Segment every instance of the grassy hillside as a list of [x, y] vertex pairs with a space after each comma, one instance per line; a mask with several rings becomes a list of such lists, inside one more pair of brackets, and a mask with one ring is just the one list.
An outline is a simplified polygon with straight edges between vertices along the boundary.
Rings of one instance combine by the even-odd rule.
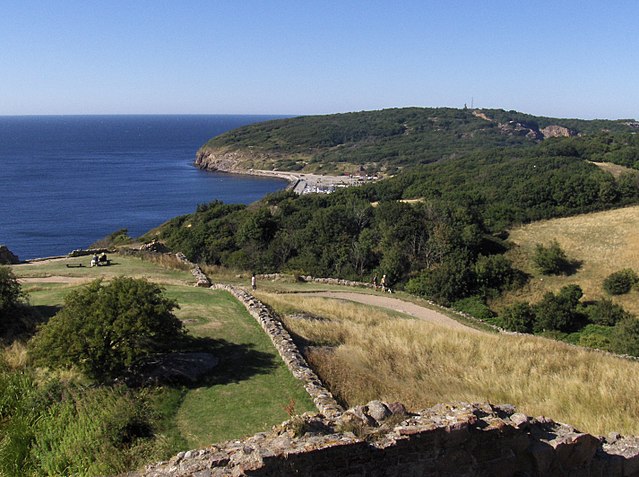
[[[533, 277], [523, 289], [508, 293], [495, 304], [501, 306], [517, 300], [536, 302], [548, 291], [555, 292], [567, 284], [576, 283], [584, 290], [584, 300], [595, 300], [607, 296], [602, 287], [603, 280], [610, 274], [625, 268], [631, 268], [639, 272], [639, 207], [635, 206], [620, 209], [532, 223], [512, 230], [509, 239], [516, 246], [506, 254], [517, 266], [528, 273]], [[531, 261], [535, 245], [539, 243], [546, 244], [553, 240], [557, 240], [569, 258], [579, 261], [581, 265], [573, 275], [543, 276], [536, 270]], [[629, 311], [639, 316], [639, 293], [634, 291], [628, 294], [611, 297], [615, 301]]]
[[489, 401], [495, 403], [507, 402], [517, 405], [521, 411], [535, 416], [544, 415], [575, 425], [581, 430], [597, 434], [605, 434], [614, 430], [629, 434], [639, 434], [639, 411], [633, 402], [639, 387], [639, 363], [612, 357], [596, 352], [533, 336], [516, 336], [453, 330], [380, 309], [351, 302], [286, 294], [260, 293], [259, 297], [282, 315], [287, 326], [305, 347], [307, 355], [320, 375], [336, 396], [348, 405], [362, 404], [374, 399], [404, 402], [412, 408], [420, 408], [447, 401]]
[[440, 108], [403, 108], [317, 116], [307, 116], [266, 122], [243, 127], [226, 133], [212, 139], [204, 146], [202, 152], [213, 151], [219, 152], [240, 151], [247, 168], [313, 171], [357, 171], [360, 167], [368, 172], [394, 173], [403, 168], [454, 158], [470, 153], [502, 147], [528, 147], [544, 139], [542, 129], [551, 125], [565, 127], [573, 134], [590, 135], [606, 131], [614, 134], [629, 133], [635, 130], [627, 120], [613, 121], [600, 120], [594, 121], [538, 117], [513, 111]]

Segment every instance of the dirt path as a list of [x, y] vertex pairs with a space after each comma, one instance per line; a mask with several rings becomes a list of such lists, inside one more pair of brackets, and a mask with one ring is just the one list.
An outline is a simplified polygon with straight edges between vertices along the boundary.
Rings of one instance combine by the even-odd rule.
[[400, 312], [428, 322], [456, 329], [480, 333], [481, 331], [462, 324], [447, 316], [437, 311], [395, 298], [385, 295], [375, 295], [352, 292], [316, 292], [314, 293], [301, 293], [298, 295], [311, 296], [317, 296], [351, 301], [374, 306]]

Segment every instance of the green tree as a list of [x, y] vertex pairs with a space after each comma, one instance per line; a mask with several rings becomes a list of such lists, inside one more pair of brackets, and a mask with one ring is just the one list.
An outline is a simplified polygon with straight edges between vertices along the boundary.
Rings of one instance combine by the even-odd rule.
[[604, 298], [591, 305], [586, 308], [586, 313], [590, 322], [598, 325], [609, 326], [614, 326], [614, 325], [630, 315], [622, 306], [613, 302], [612, 300]]
[[535, 319], [535, 313], [532, 307], [527, 302], [519, 302], [505, 309], [501, 317], [504, 327], [509, 330], [522, 333], [532, 333]]
[[541, 244], [536, 245], [533, 261], [535, 265], [543, 275], [556, 275], [564, 273], [568, 268], [570, 264], [565, 253], [556, 240], [553, 240], [548, 247]]
[[169, 349], [182, 334], [182, 324], [171, 311], [179, 306], [175, 302], [165, 297], [160, 287], [143, 279], [120, 277], [105, 285], [99, 279], [80, 289], [69, 294], [65, 299], [64, 308], [42, 327], [30, 343], [30, 350], [37, 363], [55, 367], [78, 367], [89, 376], [102, 383], [122, 375], [125, 370], [145, 357]]
[[630, 269], [623, 269], [613, 273], [604, 279], [603, 288], [606, 292], [612, 295], [619, 295], [628, 293], [635, 284], [639, 282], [639, 278], [634, 270]]
[[635, 356], [639, 356], [639, 321], [633, 316], [629, 316], [620, 321], [615, 327], [613, 335], [613, 346], [616, 352]]
[[20, 285], [11, 268], [4, 266], [0, 266], [0, 334], [4, 333], [15, 325], [20, 315], [19, 309], [25, 297]]
[[534, 306], [535, 316], [534, 330], [537, 332], [555, 330], [567, 332], [572, 330], [576, 325], [581, 317], [577, 309], [580, 299], [583, 295], [582, 289], [577, 285], [572, 284], [564, 287], [556, 295], [551, 292], [546, 293], [541, 301]]

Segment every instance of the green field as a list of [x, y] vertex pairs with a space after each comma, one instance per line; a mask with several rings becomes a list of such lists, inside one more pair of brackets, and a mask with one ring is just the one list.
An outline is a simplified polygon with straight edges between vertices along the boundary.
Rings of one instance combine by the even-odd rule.
[[[204, 447], [219, 441], [239, 438], [266, 430], [288, 418], [287, 407], [294, 403], [295, 412], [299, 413], [314, 410], [314, 405], [300, 382], [293, 377], [266, 335], [255, 320], [237, 300], [227, 292], [195, 287], [192, 275], [187, 270], [177, 270], [137, 258], [113, 255], [113, 265], [107, 267], [89, 268], [87, 257], [57, 260], [12, 266], [29, 296], [29, 302], [37, 309], [43, 320], [50, 318], [62, 307], [66, 294], [98, 277], [107, 280], [117, 276], [143, 277], [162, 286], [167, 296], [178, 302], [179, 308], [174, 312], [184, 323], [198, 351], [211, 352], [221, 361], [210, 375], [194, 385], [166, 386], [151, 388], [143, 392], [153, 407], [152, 412], [156, 419], [155, 437], [163, 454], [151, 451], [148, 458], [156, 460], [168, 457], [182, 450]], [[28, 370], [31, 365], [25, 357], [24, 347], [14, 345], [3, 352], [5, 360], [16, 373]], [[76, 380], [86, 387], [86, 381], [74, 374], [62, 373], [63, 379]], [[35, 373], [40, 381], [47, 382], [50, 371], [40, 370]], [[81, 475], [93, 475], [99, 469]], [[74, 268], [81, 262], [85, 267]], [[139, 461], [130, 465], [140, 465]]]

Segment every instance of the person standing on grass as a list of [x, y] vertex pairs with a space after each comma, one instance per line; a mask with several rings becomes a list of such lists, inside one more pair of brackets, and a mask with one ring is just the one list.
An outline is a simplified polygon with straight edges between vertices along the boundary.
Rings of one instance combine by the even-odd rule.
[[253, 290], [256, 290], [256, 278], [255, 273], [253, 273], [251, 279], [251, 286]]
[[386, 274], [383, 274], [380, 283], [382, 292], [384, 292], [386, 291], [386, 287], [387, 283]]

